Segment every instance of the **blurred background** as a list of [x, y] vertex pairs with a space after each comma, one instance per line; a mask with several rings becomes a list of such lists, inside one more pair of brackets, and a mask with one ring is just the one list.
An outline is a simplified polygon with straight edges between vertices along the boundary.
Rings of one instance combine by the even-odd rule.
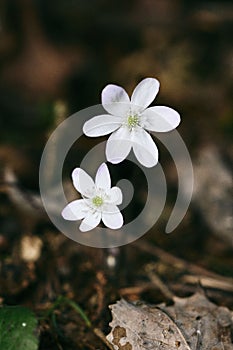
[[[0, 258], [0, 296], [2, 303], [27, 305], [37, 312], [46, 307], [59, 295], [65, 295], [81, 304], [94, 323], [106, 331], [110, 316], [106, 306], [121, 296], [121, 288], [140, 284], [147, 279], [142, 266], [151, 261], [156, 264], [158, 274], [180, 297], [196, 291], [197, 285], [183, 282], [180, 271], [175, 271], [147, 248], [155, 246], [183, 259], [192, 262], [227, 278], [232, 276], [233, 221], [232, 206], [232, 167], [233, 153], [232, 142], [233, 120], [233, 49], [232, 42], [233, 6], [232, 1], [137, 0], [119, 1], [95, 0], [90, 1], [78, 0], [1, 0], [0, 5]], [[195, 175], [195, 184], [193, 202], [181, 225], [170, 235], [163, 233], [175, 200], [177, 191], [177, 178], [174, 164], [166, 149], [158, 142], [161, 155], [161, 163], [167, 178], [169, 191], [167, 205], [158, 223], [144, 238], [137, 242], [137, 249], [132, 245], [112, 251], [84, 247], [68, 239], [56, 230], [45, 215], [39, 199], [38, 174], [41, 154], [51, 132], [67, 117], [83, 108], [100, 103], [100, 94], [105, 85], [112, 83], [123, 86], [130, 95], [137, 82], [146, 77], [155, 77], [161, 82], [161, 88], [155, 104], [171, 106], [181, 114], [182, 122], [178, 129], [191, 154]], [[94, 349], [94, 340], [89, 336], [80, 320], [75, 319], [71, 328], [60, 314], [65, 340], [51, 336], [53, 332], [47, 323], [40, 326], [40, 349], [82, 349]], [[83, 138], [81, 144], [74, 145], [68, 157], [64, 177], [69, 182], [69, 173], [81, 160], [93, 143]], [[233, 305], [233, 300], [228, 291], [206, 286], [209, 290], [209, 296], [220, 304]], [[163, 297], [153, 289], [128, 295], [128, 299], [142, 298], [153, 303], [161, 301]], [[143, 206], [141, 191], [126, 213], [133, 218]], [[137, 188], [144, 188], [136, 169], [129, 173]], [[129, 164], [125, 161], [125, 168], [130, 169]]]

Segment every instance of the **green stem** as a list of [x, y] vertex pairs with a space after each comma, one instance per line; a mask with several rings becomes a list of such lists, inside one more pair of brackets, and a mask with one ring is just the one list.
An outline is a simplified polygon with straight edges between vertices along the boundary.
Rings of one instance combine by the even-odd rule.
[[85, 313], [80, 306], [76, 303], [69, 299], [66, 299], [66, 301], [73, 309], [79, 313], [79, 314], [83, 319], [88, 327], [91, 328], [92, 326], [91, 322]]
[[46, 312], [44, 317], [46, 318], [51, 316], [52, 322], [54, 327], [58, 330], [58, 328], [56, 322], [56, 317], [54, 313], [53, 312], [55, 309], [61, 305], [67, 305], [74, 309], [82, 318], [85, 322], [88, 328], [92, 329], [92, 330], [97, 337], [107, 345], [109, 349], [114, 350], [113, 346], [108, 342], [105, 336], [102, 332], [101, 330], [94, 328], [91, 322], [85, 313], [79, 305], [73, 301], [66, 297], [60, 295], [55, 301], [49, 310]]
[[85, 322], [88, 327], [91, 328], [92, 326], [91, 322], [85, 313], [79, 305], [73, 301], [66, 297], [60, 295], [55, 301], [49, 310], [47, 310], [45, 314], [45, 318], [49, 317], [50, 315], [54, 313], [52, 312], [60, 306], [63, 305], [68, 305], [74, 309], [82, 318]]

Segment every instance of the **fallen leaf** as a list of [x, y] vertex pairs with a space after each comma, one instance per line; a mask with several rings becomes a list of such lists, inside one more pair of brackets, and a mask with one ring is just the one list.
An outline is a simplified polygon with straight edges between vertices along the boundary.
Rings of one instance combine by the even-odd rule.
[[204, 295], [198, 293], [188, 298], [174, 298], [174, 305], [168, 307], [163, 304], [153, 306], [142, 303], [131, 304], [122, 299], [115, 304], [110, 306], [113, 319], [110, 325], [112, 329], [107, 338], [116, 350], [161, 350], [233, 350], [233, 346], [231, 336], [231, 332], [233, 313], [225, 307], [219, 307], [207, 299]]

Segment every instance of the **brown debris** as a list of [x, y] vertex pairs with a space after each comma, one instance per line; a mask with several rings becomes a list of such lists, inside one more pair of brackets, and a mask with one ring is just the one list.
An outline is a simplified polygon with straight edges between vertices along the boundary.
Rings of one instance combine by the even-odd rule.
[[110, 306], [113, 319], [110, 325], [113, 328], [107, 338], [114, 346], [114, 350], [120, 350], [125, 349], [126, 344], [130, 344], [129, 349], [135, 350], [164, 349], [171, 350], [175, 349], [184, 350], [197, 350], [232, 349], [231, 327], [233, 326], [232, 319], [233, 313], [224, 307], [220, 307], [210, 302], [203, 294], [197, 293], [188, 298], [174, 298], [174, 305], [168, 307], [163, 304], [153, 306], [142, 303], [131, 304], [122, 299], [115, 304]]

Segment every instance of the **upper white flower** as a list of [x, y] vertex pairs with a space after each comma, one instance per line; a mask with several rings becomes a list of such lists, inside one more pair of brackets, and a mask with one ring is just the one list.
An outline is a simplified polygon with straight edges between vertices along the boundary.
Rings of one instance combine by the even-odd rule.
[[146, 78], [139, 83], [134, 90], [131, 99], [123, 88], [119, 86], [110, 84], [105, 87], [102, 92], [102, 104], [104, 108], [109, 114], [98, 115], [87, 121], [84, 125], [83, 130], [85, 135], [92, 137], [103, 136], [112, 133], [107, 142], [106, 149], [106, 157], [108, 161], [115, 164], [119, 163], [125, 159], [132, 148], [138, 161], [143, 165], [147, 167], [151, 167], [157, 164], [158, 160], [158, 149], [152, 138], [146, 130], [157, 132], [167, 132], [172, 130], [178, 126], [180, 122], [180, 115], [174, 109], [164, 106], [156, 106], [147, 108], [155, 98], [159, 90], [159, 80], [152, 78]]
[[96, 227], [100, 223], [101, 219], [106, 226], [112, 229], [119, 229], [123, 224], [123, 218], [121, 213], [117, 206], [122, 203], [122, 193], [119, 187], [111, 187], [111, 180], [109, 171], [107, 166], [104, 162], [98, 169], [96, 174], [95, 181], [83, 170], [80, 168], [73, 169], [72, 176], [73, 184], [76, 190], [81, 193], [83, 199], [74, 200], [65, 207], [62, 212], [63, 219], [74, 221], [83, 219], [83, 220], [79, 228], [83, 233]]

